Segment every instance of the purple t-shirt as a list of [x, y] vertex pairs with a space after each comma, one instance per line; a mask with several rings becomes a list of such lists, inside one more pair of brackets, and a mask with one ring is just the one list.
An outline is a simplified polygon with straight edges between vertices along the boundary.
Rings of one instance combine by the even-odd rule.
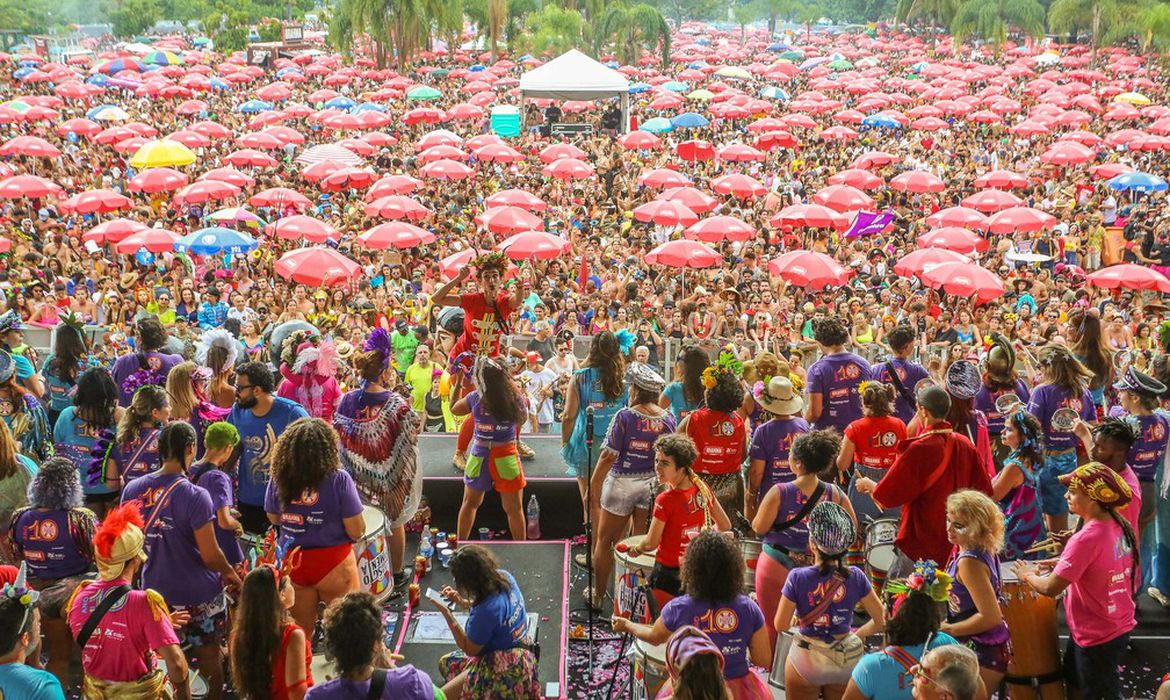
[[[211, 498], [207, 491], [189, 482], [185, 475], [157, 471], [135, 480], [123, 489], [122, 502], [137, 500], [142, 503], [143, 517], [148, 521], [157, 506], [158, 513], [146, 532], [146, 551], [148, 555], [142, 574], [144, 587], [158, 590], [171, 605], [200, 605], [214, 600], [222, 591], [219, 574], [203, 564], [194, 532], [214, 520]], [[179, 482], [167, 496], [167, 491], [175, 482]]]
[[989, 435], [993, 437], [1000, 435], [1004, 429], [1005, 417], [995, 408], [995, 403], [998, 398], [1009, 393], [1015, 394], [1025, 406], [1030, 401], [1030, 391], [1026, 383], [1021, 379], [1017, 379], [1015, 388], [1001, 388], [994, 390], [989, 389], [986, 385], [981, 386], [974, 399], [974, 408], [983, 412], [986, 416]]
[[1140, 428], [1137, 441], [1130, 448], [1126, 463], [1133, 469], [1139, 481], [1153, 482], [1158, 469], [1163, 462], [1167, 447], [1168, 435], [1170, 435], [1170, 420], [1158, 413], [1148, 415], [1134, 416]]
[[[800, 626], [799, 630], [802, 635], [827, 641], [850, 631], [856, 604], [872, 590], [872, 584], [862, 570], [851, 566], [848, 577], [824, 612], [809, 624]], [[817, 566], [795, 568], [790, 572], [782, 591], [782, 595], [795, 603], [797, 617], [802, 618], [820, 604], [834, 573], [822, 574]]]
[[269, 482], [265, 497], [265, 512], [279, 515], [281, 534], [292, 538], [290, 546], [299, 546], [305, 549], [331, 547], [351, 541], [344, 528], [343, 519], [363, 514], [363, 507], [351, 474], [339, 468], [323, 480], [316, 491], [308, 492], [299, 499], [286, 505], [282, 505], [274, 480]]
[[390, 392], [352, 391], [346, 393], [341, 399], [334, 414], [360, 420], [369, 418], [376, 414], [381, 407], [388, 401], [390, 396]]
[[[382, 700], [432, 700], [435, 696], [433, 681], [426, 673], [410, 665], [387, 669], [387, 678], [382, 694], [378, 697]], [[305, 700], [351, 700], [367, 698], [370, 691], [370, 680], [358, 682], [337, 678], [308, 689]]]
[[903, 392], [898, 391], [888, 367], [892, 365], [907, 395], [914, 396], [915, 388], [918, 382], [930, 376], [929, 372], [919, 364], [908, 360], [892, 357], [886, 361], [873, 365], [870, 374], [872, 380], [879, 381], [895, 387], [895, 393], [894, 414], [907, 423], [914, 417], [916, 410], [904, 397]]
[[849, 424], [863, 416], [859, 386], [872, 372], [867, 361], [854, 353], [842, 352], [824, 356], [808, 369], [806, 382], [809, 395], [820, 394], [823, 400], [821, 417], [813, 424], [816, 429], [834, 428], [842, 434]]
[[117, 442], [113, 446], [111, 456], [117, 463], [124, 487], [132, 481], [156, 470], [161, 466], [158, 453], [158, 437], [160, 432], [157, 428], [150, 428], [141, 428], [137, 437], [127, 443]]
[[1059, 409], [1066, 407], [1074, 410], [1084, 421], [1095, 422], [1097, 418], [1095, 405], [1088, 389], [1084, 389], [1079, 397], [1074, 397], [1068, 389], [1050, 384], [1043, 384], [1035, 388], [1028, 401], [1027, 411], [1038, 419], [1044, 431], [1045, 448], [1050, 451], [1057, 452], [1075, 449], [1078, 439], [1073, 432], [1057, 432], [1051, 424], [1052, 415]]
[[758, 492], [762, 497], [774, 484], [792, 481], [795, 477], [789, 466], [789, 457], [792, 444], [798, 435], [809, 432], [810, 425], [800, 416], [790, 418], [774, 418], [756, 428], [751, 439], [750, 460], [764, 460], [764, 469]]
[[[947, 570], [953, 581], [949, 594], [948, 607], [948, 621], [955, 622], [964, 620], [979, 612], [967, 586], [958, 579], [958, 568], [960, 560], [964, 558], [975, 559], [988, 569], [992, 587], [998, 599], [1001, 595], [1001, 583], [998, 557], [991, 552], [983, 551], [963, 550], [951, 560]], [[1006, 621], [1001, 619], [1000, 623], [994, 627], [971, 637], [975, 641], [985, 644], [1000, 644], [1008, 642], [1010, 637]]]
[[466, 396], [470, 410], [470, 414], [474, 422], [474, 437], [471, 449], [473, 455], [486, 458], [492, 448], [502, 446], [516, 438], [516, 423], [500, 422], [486, 413], [482, 406], [479, 391], [473, 391]]
[[683, 595], [672, 600], [663, 607], [661, 617], [663, 624], [672, 632], [683, 626], [692, 625], [706, 633], [722, 652], [725, 660], [724, 677], [731, 680], [745, 676], [749, 671], [749, 654], [751, 637], [765, 625], [763, 614], [756, 602], [744, 595], [739, 595], [734, 601], [715, 603], [696, 600], [689, 595]]
[[144, 369], [137, 353], [123, 355], [116, 360], [111, 371], [115, 384], [119, 390], [119, 405], [126, 408], [130, 405], [135, 389], [129, 387], [123, 388], [126, 379], [140, 370], [147, 369], [152, 373], [160, 386], [164, 385], [169, 372], [174, 366], [183, 362], [182, 356], [149, 351], [143, 354], [146, 365]]
[[615, 476], [644, 475], [652, 473], [654, 469], [654, 442], [661, 435], [675, 432], [677, 425], [677, 421], [672, 413], [667, 412], [659, 416], [649, 416], [626, 406], [619, 410], [610, 424], [604, 447], [618, 455], [611, 471]]
[[[44, 511], [30, 508], [22, 512], [13, 523], [12, 534], [13, 540], [22, 552], [31, 578], [54, 580], [81, 574], [90, 568], [92, 560], [82, 554], [83, 547], [76, 541], [73, 530], [69, 523], [69, 512], [60, 510]], [[96, 526], [96, 519], [91, 512], [85, 511], [91, 530]]]
[[[230, 476], [213, 465], [200, 461], [190, 468], [189, 473], [195, 476], [195, 483], [208, 492], [211, 499], [213, 511], [217, 513], [223, 507], [233, 508], [235, 504], [233, 484]], [[214, 526], [216, 539], [228, 562], [234, 566], [243, 560], [243, 553], [235, 532], [221, 528], [217, 518]]]
[[[809, 553], [809, 531], [806, 517], [800, 521], [779, 532], [772, 530], [764, 534], [763, 543], [776, 547], [781, 547], [791, 552]], [[773, 528], [796, 516], [802, 509], [808, 498], [793, 481], [777, 484], [774, 488], [779, 490], [780, 500]], [[825, 490], [821, 497], [820, 502], [830, 501], [840, 503], [845, 500], [845, 494], [837, 485], [824, 482]]]

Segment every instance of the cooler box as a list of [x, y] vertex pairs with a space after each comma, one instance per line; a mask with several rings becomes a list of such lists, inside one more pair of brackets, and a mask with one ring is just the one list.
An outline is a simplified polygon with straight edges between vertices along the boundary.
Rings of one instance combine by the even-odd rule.
[[518, 108], [514, 106], [506, 105], [493, 107], [491, 112], [490, 123], [492, 132], [502, 137], [517, 137], [521, 134], [520, 117]]

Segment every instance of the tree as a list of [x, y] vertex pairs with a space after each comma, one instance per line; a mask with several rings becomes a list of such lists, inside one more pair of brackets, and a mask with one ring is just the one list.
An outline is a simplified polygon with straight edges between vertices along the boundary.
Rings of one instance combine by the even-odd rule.
[[801, 6], [800, 0], [757, 0], [760, 10], [760, 16], [766, 16], [768, 19], [768, 29], [769, 35], [774, 34], [778, 18], [792, 18]]
[[806, 39], [811, 37], [811, 29], [812, 25], [819, 21], [825, 14], [824, 8], [818, 4], [812, 3], [799, 5], [796, 12], [796, 21], [806, 27]]
[[653, 51], [661, 50], [662, 63], [665, 67], [670, 61], [671, 31], [660, 11], [646, 4], [630, 5], [621, 0], [607, 7], [593, 25], [595, 50], [600, 54], [602, 46], [613, 44], [615, 53], [621, 62], [631, 64], [636, 62], [643, 47]]
[[517, 49], [538, 55], [547, 52], [558, 55], [582, 44], [584, 22], [579, 12], [572, 9], [565, 9], [552, 4], [547, 4], [538, 12], [527, 14], [525, 25], [525, 31], [518, 35], [515, 42]]
[[1147, 51], [1151, 46], [1155, 47], [1160, 51], [1165, 51], [1170, 45], [1170, 5], [1163, 3], [1158, 3], [1147, 6], [1139, 13], [1137, 24], [1141, 30], [1142, 48]]
[[958, 8], [951, 25], [951, 32], [956, 46], [961, 45], [964, 40], [971, 37], [990, 42], [997, 56], [1007, 40], [1009, 29], [1013, 28], [1028, 36], [1039, 37], [1043, 35], [1045, 27], [1045, 15], [1043, 7], [1035, 0], [965, 0]]
[[48, 29], [49, 21], [48, 9], [42, 0], [0, 0], [0, 16], [4, 17], [3, 25], [5, 29], [15, 30], [31, 34], [43, 33]]
[[733, 15], [740, 29], [740, 43], [741, 47], [745, 44], [746, 36], [746, 26], [750, 24], [760, 17], [761, 8], [758, 4], [752, 3], [739, 5], [733, 8]]
[[1069, 33], [1084, 30], [1090, 33], [1093, 50], [1092, 59], [1096, 64], [1098, 48], [1142, 33], [1139, 17], [1150, 4], [1141, 0], [1055, 0], [1048, 12], [1049, 25], [1054, 32]]
[[957, 0], [897, 0], [894, 16], [896, 24], [906, 24], [915, 19], [921, 18], [929, 21], [932, 26], [949, 26], [958, 10]]
[[154, 25], [161, 17], [158, 4], [152, 0], [121, 0], [106, 8], [107, 16], [112, 25], [113, 35], [121, 37], [133, 36], [141, 34]]
[[718, 0], [652, 0], [649, 4], [657, 8], [665, 15], [669, 17], [674, 21], [676, 29], [680, 28], [683, 20], [697, 20], [714, 18], [722, 8]]

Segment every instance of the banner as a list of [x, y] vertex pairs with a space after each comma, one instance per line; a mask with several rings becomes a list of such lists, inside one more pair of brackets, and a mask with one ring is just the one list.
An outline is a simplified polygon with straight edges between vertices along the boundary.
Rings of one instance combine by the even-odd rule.
[[874, 212], [860, 211], [849, 228], [844, 235], [845, 239], [852, 238], [880, 233], [894, 218], [893, 212], [886, 212], [878, 213]]

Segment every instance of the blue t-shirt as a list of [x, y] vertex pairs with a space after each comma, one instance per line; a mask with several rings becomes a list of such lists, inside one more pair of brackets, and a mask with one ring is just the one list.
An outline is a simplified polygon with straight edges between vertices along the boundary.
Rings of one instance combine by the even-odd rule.
[[523, 596], [516, 581], [510, 572], [499, 570], [509, 583], [510, 589], [505, 593], [494, 593], [472, 607], [465, 628], [468, 639], [472, 642], [483, 647], [479, 655], [481, 657], [495, 651], [512, 649], [520, 645], [527, 633], [527, 613]]
[[662, 393], [670, 402], [669, 409], [674, 416], [680, 421], [690, 413], [696, 410], [702, 405], [701, 401], [692, 403], [685, 398], [684, 389], [681, 382], [672, 382], [667, 384]]
[[85, 495], [97, 495], [115, 493], [116, 489], [111, 489], [102, 484], [92, 486], [87, 483], [87, 474], [91, 458], [91, 451], [95, 444], [101, 430], [116, 430], [116, 424], [95, 428], [89, 425], [76, 414], [74, 405], [63, 410], [57, 419], [53, 431], [54, 450], [56, 455], [70, 460], [78, 470]]
[[45, 360], [42, 376], [45, 383], [46, 391], [43, 403], [52, 411], [59, 413], [72, 404], [73, 393], [77, 382], [67, 382], [60, 378], [52, 368], [52, 362], [54, 355], [50, 354]]
[[[852, 680], [862, 694], [869, 700], [911, 700], [913, 678], [904, 665], [883, 650], [864, 655], [852, 670]], [[930, 640], [929, 648], [933, 649], [942, 646], [959, 643], [947, 633], [938, 632]], [[920, 660], [926, 650], [923, 644], [901, 647], [906, 652], [916, 660]]]
[[44, 670], [36, 669], [21, 663], [0, 664], [0, 698], [19, 698], [23, 700], [64, 700], [65, 696], [61, 685], [54, 675]]
[[263, 507], [266, 489], [268, 484], [272, 457], [277, 439], [290, 423], [309, 415], [298, 402], [273, 395], [274, 405], [264, 417], [256, 417], [251, 409], [242, 409], [238, 406], [233, 406], [227, 420], [238, 429], [242, 446], [238, 470], [238, 499], [240, 503], [256, 507]]
[[23, 381], [35, 375], [36, 371], [31, 361], [27, 358], [20, 354], [12, 353], [15, 365], [17, 380]]

